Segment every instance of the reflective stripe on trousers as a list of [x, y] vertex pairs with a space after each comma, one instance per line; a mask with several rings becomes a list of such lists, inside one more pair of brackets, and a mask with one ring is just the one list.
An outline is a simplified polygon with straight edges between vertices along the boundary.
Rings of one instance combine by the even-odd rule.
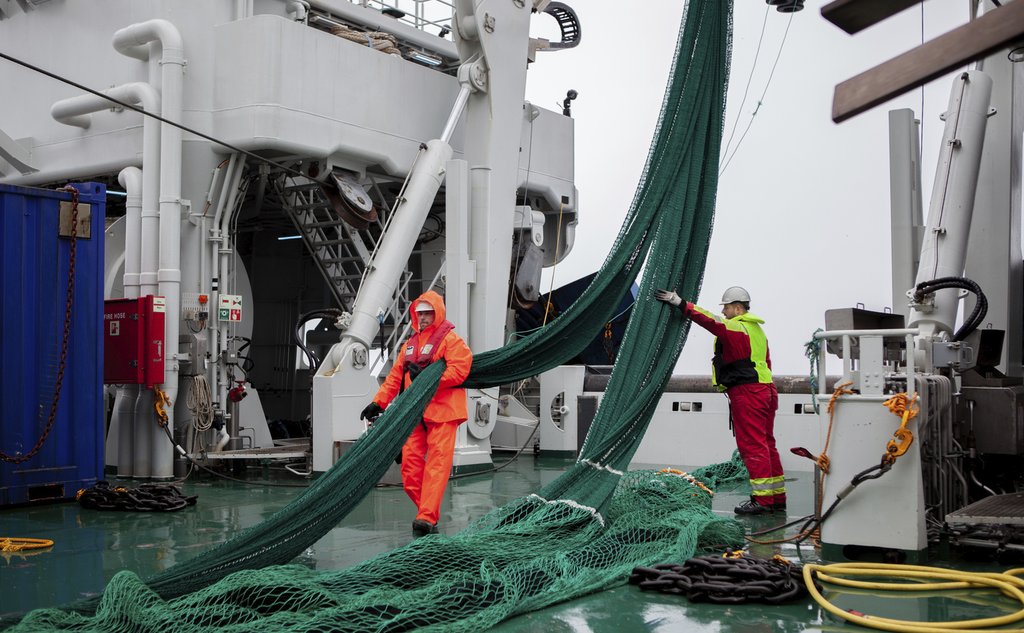
[[773, 477], [750, 479], [750, 483], [752, 488], [752, 495], [756, 497], [759, 496], [768, 496], [785, 495], [785, 491], [784, 476], [780, 475]]

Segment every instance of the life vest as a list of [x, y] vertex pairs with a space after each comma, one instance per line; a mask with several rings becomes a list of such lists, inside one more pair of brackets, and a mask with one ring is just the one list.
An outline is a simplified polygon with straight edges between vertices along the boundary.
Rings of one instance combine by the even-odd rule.
[[414, 365], [422, 369], [433, 362], [433, 353], [447, 334], [455, 328], [449, 320], [445, 320], [435, 326], [433, 331], [426, 342], [417, 351], [416, 347], [418, 336], [410, 337], [405, 347], [403, 362], [407, 373], [410, 366]]
[[[437, 391], [425, 409], [423, 418], [427, 423], [463, 421], [468, 417], [466, 392], [460, 386], [469, 374], [472, 363], [472, 354], [465, 342], [454, 330], [452, 324], [445, 319], [445, 306], [442, 298], [437, 292], [427, 290], [409, 306], [414, 333], [401, 347], [400, 355], [373, 400], [384, 408], [412, 381], [407, 368], [413, 365], [424, 367], [442, 358], [446, 361], [446, 368], [441, 377]], [[423, 332], [414, 308], [420, 301], [427, 301], [434, 308], [435, 322]]]
[[713, 381], [715, 385], [725, 389], [741, 384], [762, 383], [772, 383], [772, 373], [767, 363], [768, 347], [767, 338], [760, 326], [760, 321], [757, 317], [747, 318], [748, 313], [723, 321], [729, 330], [744, 332], [749, 340], [750, 356], [729, 362], [724, 362], [724, 346], [720, 337], [715, 339], [714, 355], [712, 360], [713, 368]]

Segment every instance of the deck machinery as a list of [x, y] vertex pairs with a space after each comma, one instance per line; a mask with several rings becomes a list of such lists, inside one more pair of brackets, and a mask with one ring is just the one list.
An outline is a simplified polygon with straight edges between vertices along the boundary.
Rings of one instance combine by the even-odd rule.
[[[1024, 382], [1022, 378], [1022, 301], [1024, 273], [1021, 250], [1021, 143], [1024, 130], [1024, 67], [1017, 56], [1003, 49], [955, 75], [947, 109], [943, 114], [944, 128], [926, 222], [921, 222], [919, 124], [910, 110], [890, 111], [893, 290], [895, 314], [830, 309], [817, 339], [828, 346], [820, 354], [819, 374], [829, 371], [828, 357], [841, 359], [840, 393], [820, 387], [821, 426], [830, 432], [828, 469], [821, 492], [821, 537], [827, 559], [889, 554], [898, 559], [921, 559], [928, 545], [939, 540], [1000, 550], [1024, 550], [1024, 467]], [[899, 393], [911, 396], [916, 417], [896, 415], [882, 404]]]
[[[51, 188], [72, 180], [102, 182], [125, 196], [113, 199], [106, 239], [106, 298], [166, 297], [166, 340], [173, 343], [161, 389], [171, 400], [168, 425], [177, 443], [198, 459], [296, 458], [323, 472], [363, 430], [356, 414], [372, 396], [378, 375], [406, 331], [408, 302], [431, 287], [445, 294], [449, 317], [476, 352], [503, 345], [511, 300], [535, 300], [541, 271], [571, 252], [578, 211], [574, 179], [573, 121], [568, 112], [547, 110], [524, 100], [527, 65], [547, 52], [576, 46], [581, 25], [570, 6], [547, 0], [486, 0], [371, 2], [366, 0], [112, 1], [104, 4], [22, 1], [0, 2], [0, 41], [11, 58], [0, 62], [0, 78], [10, 96], [0, 106], [0, 182]], [[185, 464], [155, 423], [152, 391], [136, 385], [110, 386], [111, 416], [106, 453], [107, 467], [121, 477], [168, 479]], [[455, 468], [487, 466], [497, 393], [472, 393], [473, 421], [460, 431]], [[530, 36], [530, 21], [545, 21], [554, 41]], [[58, 78], [101, 91], [90, 94]], [[132, 108], [162, 116], [163, 123]]]
[[[580, 42], [580, 23], [570, 6], [545, 0], [481, 0], [380, 2], [339, 0], [111, 0], [99, 11], [90, 3], [0, 0], [0, 41], [4, 43], [0, 79], [13, 97], [0, 102], [0, 182], [53, 188], [72, 180], [104, 183], [126, 195], [109, 201], [104, 285], [106, 298], [166, 297], [166, 340], [174, 342], [161, 389], [171, 398], [169, 430], [194, 458], [295, 458], [313, 471], [325, 471], [364, 429], [356, 414], [372, 396], [389, 354], [405, 335], [408, 302], [427, 288], [443, 290], [450, 318], [476, 352], [496, 348], [506, 340], [512, 306], [536, 300], [539, 271], [569, 254], [579, 213], [574, 183], [571, 91], [559, 113], [523, 100], [528, 63]], [[1024, 417], [1021, 322], [1024, 282], [1020, 230], [1024, 66], [1002, 51], [954, 79], [927, 223], [921, 220], [918, 130], [911, 111], [891, 113], [894, 316], [851, 310], [828, 311], [819, 371], [825, 377], [839, 355], [843, 366], [837, 381], [820, 380], [818, 424], [810, 424], [812, 404], [786, 393], [795, 429], [830, 428], [829, 467], [820, 496], [823, 514], [842, 496], [822, 525], [822, 542], [839, 557], [864, 549], [920, 553], [939, 536], [995, 548], [1021, 548]], [[461, 427], [454, 467], [466, 470], [488, 465], [491, 436], [500, 418], [517, 445], [540, 419], [540, 442], [572, 452], [585, 428], [573, 428], [601, 395], [581, 368], [559, 368], [540, 378], [539, 401], [522, 404], [509, 394], [471, 392], [469, 423]], [[106, 466], [120, 477], [169, 479], [183, 463], [156, 429], [151, 392], [136, 385], [111, 386]], [[724, 416], [722, 400], [671, 391], [655, 416]], [[907, 392], [920, 412], [906, 423], [914, 438], [892, 436], [901, 423], [881, 402]], [[732, 441], [724, 429], [711, 450], [687, 436], [686, 447], [703, 456], [721, 456]], [[894, 438], [898, 456], [879, 477], [850, 483], [879, 462]], [[553, 19], [559, 40], [530, 37], [530, 23]], [[45, 75], [40, 69], [103, 92], [123, 106]], [[826, 408], [833, 384], [845, 384], [830, 419]], [[141, 115], [128, 105], [162, 116], [165, 122]], [[652, 435], [669, 429], [655, 417]], [[963, 325], [956, 323], [961, 298], [965, 301]]]

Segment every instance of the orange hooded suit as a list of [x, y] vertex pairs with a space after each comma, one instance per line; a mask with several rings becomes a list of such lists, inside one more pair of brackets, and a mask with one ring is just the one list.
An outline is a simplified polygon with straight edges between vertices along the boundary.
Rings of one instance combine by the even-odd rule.
[[[444, 357], [447, 366], [441, 377], [438, 389], [424, 411], [424, 424], [417, 425], [403, 447], [401, 469], [404, 489], [418, 509], [417, 519], [437, 525], [441, 502], [451, 469], [458, 425], [467, 419], [467, 404], [465, 390], [459, 387], [469, 374], [472, 363], [472, 353], [467, 345], [445, 318], [446, 313], [443, 298], [436, 292], [429, 290], [410, 304], [411, 324], [415, 332], [400, 348], [400, 355], [374, 398], [375, 402], [384, 409], [412, 380], [409, 370], [410, 365], [417, 364], [420, 368]], [[435, 317], [432, 325], [421, 329], [418, 314], [414, 308], [421, 302], [428, 302], [433, 308]]]

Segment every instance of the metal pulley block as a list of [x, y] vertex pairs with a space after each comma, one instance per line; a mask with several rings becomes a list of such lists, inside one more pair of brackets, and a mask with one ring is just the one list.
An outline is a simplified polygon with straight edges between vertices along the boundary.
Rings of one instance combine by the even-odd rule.
[[497, 419], [491, 415], [491, 406], [489, 402], [476, 401], [475, 413], [472, 418], [466, 426], [469, 434], [478, 439], [487, 439], [493, 431]]
[[352, 174], [340, 169], [334, 169], [328, 177], [322, 188], [334, 211], [347, 223], [357, 229], [367, 229], [371, 223], [376, 222], [378, 215], [371, 198], [363, 187]]

